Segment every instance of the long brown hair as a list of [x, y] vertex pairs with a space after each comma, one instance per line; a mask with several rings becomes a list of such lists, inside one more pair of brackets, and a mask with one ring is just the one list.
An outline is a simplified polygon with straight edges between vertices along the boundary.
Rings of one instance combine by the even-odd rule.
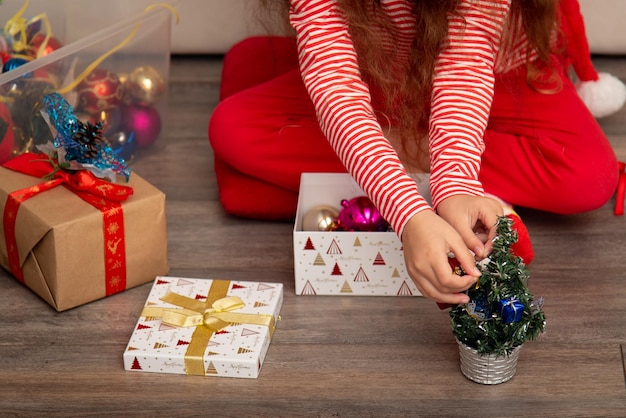
[[[381, 0], [336, 0], [345, 15], [349, 26], [350, 34], [356, 50], [363, 79], [381, 99], [377, 103], [382, 107], [376, 110], [382, 123], [390, 122], [399, 133], [405, 149], [417, 149], [426, 153], [432, 80], [435, 61], [444, 44], [448, 31], [448, 16], [456, 10], [462, 0], [411, 0], [416, 21], [416, 34], [411, 47], [408, 62], [394, 55], [400, 53], [391, 49], [396, 43], [394, 26], [382, 8]], [[536, 65], [544, 68], [549, 64], [552, 47], [551, 41], [556, 22], [556, 0], [512, 0], [510, 21], [521, 19], [523, 28], [530, 44], [537, 53], [539, 63], [526, 63], [531, 69]], [[261, 0], [267, 4], [288, 8], [289, 0]], [[406, 147], [417, 140], [417, 147]], [[535, 70], [528, 74], [537, 74]]]

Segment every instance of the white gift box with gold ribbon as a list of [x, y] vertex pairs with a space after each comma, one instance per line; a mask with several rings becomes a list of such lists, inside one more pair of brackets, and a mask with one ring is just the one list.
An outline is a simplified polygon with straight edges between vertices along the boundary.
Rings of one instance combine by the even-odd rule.
[[268, 350], [282, 304], [283, 296], [283, 285], [279, 283], [270, 283], [167, 277], [156, 278], [123, 356], [125, 370], [133, 371], [245, 378], [257, 378]]

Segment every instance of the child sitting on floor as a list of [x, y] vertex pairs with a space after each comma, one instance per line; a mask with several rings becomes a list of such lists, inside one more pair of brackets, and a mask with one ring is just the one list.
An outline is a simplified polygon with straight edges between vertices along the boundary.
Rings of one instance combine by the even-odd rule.
[[[407, 270], [423, 295], [439, 302], [464, 303], [469, 299], [463, 293], [478, 277], [473, 261], [489, 254], [497, 216], [511, 213], [522, 238], [517, 253], [529, 264], [533, 255], [527, 231], [511, 209], [511, 204], [562, 214], [590, 211], [605, 204], [614, 193], [618, 180], [617, 161], [608, 140], [580, 98], [567, 73], [566, 40], [556, 26], [561, 17], [557, 0], [284, 0], [295, 37], [255, 37], [240, 42], [225, 56], [220, 103], [212, 116], [209, 129], [221, 202], [226, 211], [232, 215], [273, 220], [293, 220], [301, 172], [350, 172], [402, 240]], [[426, 202], [409, 173], [430, 172], [432, 204]], [[468, 275], [455, 276], [448, 263], [448, 253], [453, 253]]]

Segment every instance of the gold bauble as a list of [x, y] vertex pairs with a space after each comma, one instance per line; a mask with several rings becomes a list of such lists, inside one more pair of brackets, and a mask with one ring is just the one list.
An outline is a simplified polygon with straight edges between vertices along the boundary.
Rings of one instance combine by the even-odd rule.
[[135, 103], [143, 105], [152, 105], [160, 99], [166, 88], [166, 83], [160, 72], [155, 68], [151, 66], [139, 66], [128, 75], [125, 84], [126, 93], [129, 100]]
[[329, 231], [334, 229], [336, 225], [336, 221], [339, 214], [339, 209], [326, 205], [320, 205], [314, 207], [305, 213], [303, 217], [302, 228], [305, 231]]

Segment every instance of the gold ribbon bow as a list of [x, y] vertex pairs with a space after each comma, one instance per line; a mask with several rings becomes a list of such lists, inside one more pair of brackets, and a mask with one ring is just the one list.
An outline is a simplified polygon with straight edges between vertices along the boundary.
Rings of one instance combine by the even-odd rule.
[[218, 331], [233, 323], [245, 323], [268, 326], [272, 330], [273, 317], [269, 315], [250, 314], [231, 312], [242, 308], [246, 305], [239, 297], [235, 296], [224, 297], [215, 301], [209, 308], [205, 308], [204, 303], [198, 304], [196, 300], [170, 292], [160, 299], [174, 305], [181, 306], [181, 308], [145, 307], [142, 311], [141, 316], [161, 318], [162, 323], [169, 325], [184, 328], [193, 327], [204, 325], [214, 332]]
[[206, 302], [201, 301], [170, 292], [160, 299], [179, 308], [172, 308], [148, 306], [144, 307], [141, 313], [142, 317], [160, 318], [162, 323], [173, 326], [183, 328], [196, 327], [184, 357], [186, 373], [192, 375], [205, 375], [204, 358], [204, 352], [213, 333], [233, 324], [249, 324], [265, 326], [269, 327], [270, 339], [273, 334], [275, 327], [275, 319], [273, 315], [265, 314], [255, 314], [232, 312], [243, 308], [245, 304], [238, 296], [225, 296], [228, 281], [214, 281]]

